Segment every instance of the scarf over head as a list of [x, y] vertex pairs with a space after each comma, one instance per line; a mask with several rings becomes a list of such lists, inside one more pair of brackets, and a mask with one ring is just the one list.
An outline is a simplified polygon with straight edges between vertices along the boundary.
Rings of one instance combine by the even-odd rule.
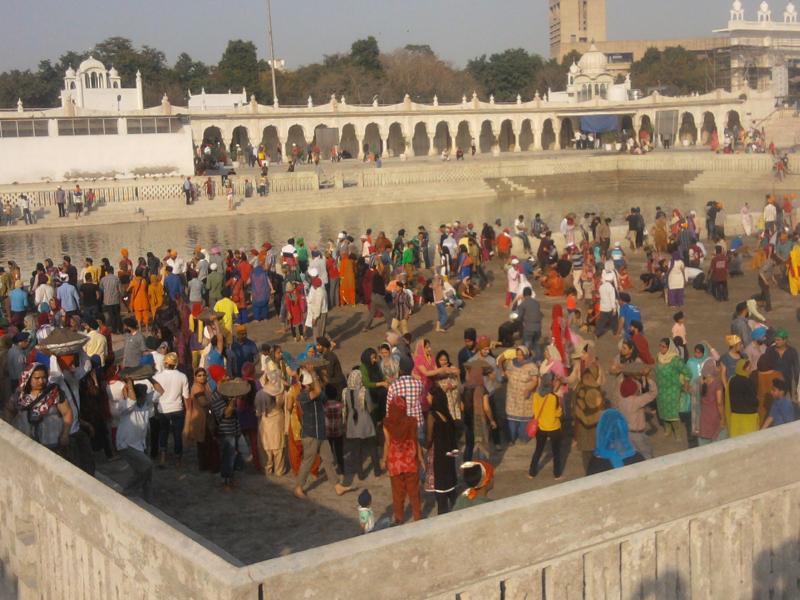
[[31, 365], [24, 370], [21, 376], [18, 388], [19, 394], [17, 405], [19, 409], [28, 411], [28, 418], [30, 422], [35, 423], [41, 421], [49, 412], [52, 406], [59, 402], [61, 395], [60, 388], [54, 384], [48, 384], [38, 393], [34, 395], [31, 391], [25, 391], [28, 384], [34, 371], [38, 369], [43, 369], [47, 372], [43, 364], [36, 362]]
[[637, 454], [631, 443], [629, 437], [628, 425], [622, 413], [615, 409], [608, 409], [602, 413], [597, 428], [597, 440], [594, 455], [608, 460], [615, 469], [624, 466], [624, 460]]
[[489, 462], [481, 460], [469, 461], [462, 464], [461, 468], [464, 473], [465, 481], [471, 482], [478, 481], [465, 490], [464, 494], [468, 499], [473, 500], [477, 496], [478, 490], [485, 488], [492, 482], [494, 474], [494, 468]]
[[662, 365], [666, 365], [670, 363], [674, 358], [679, 357], [678, 351], [673, 341], [670, 339], [668, 349], [666, 353], [658, 352], [657, 357], [658, 363]]
[[384, 419], [383, 423], [393, 440], [400, 442], [415, 439], [417, 435], [417, 422], [415, 418], [407, 415], [406, 410], [406, 400], [402, 397], [397, 397], [387, 408], [387, 415]]

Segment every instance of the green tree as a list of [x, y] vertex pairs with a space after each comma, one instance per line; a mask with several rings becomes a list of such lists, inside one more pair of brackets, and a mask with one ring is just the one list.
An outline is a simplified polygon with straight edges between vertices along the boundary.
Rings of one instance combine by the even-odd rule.
[[631, 66], [631, 79], [634, 86], [644, 90], [656, 88], [661, 88], [673, 92], [683, 94], [709, 91], [712, 83], [708, 76], [706, 65], [698, 56], [682, 47], [667, 47], [663, 52], [651, 47], [645, 53], [639, 61], [635, 61]]
[[256, 90], [259, 78], [259, 66], [256, 49], [254, 42], [239, 40], [230, 40], [220, 60], [216, 73], [217, 86], [222, 91], [229, 90], [239, 90], [245, 86], [251, 93]]
[[210, 71], [207, 65], [200, 61], [194, 61], [189, 54], [184, 52], [179, 55], [172, 70], [173, 72], [173, 80], [184, 90], [190, 90], [197, 92], [208, 83], [209, 79]]
[[489, 57], [485, 55], [469, 61], [466, 68], [467, 72], [485, 89], [487, 94], [493, 94], [496, 100], [503, 101], [513, 101], [518, 94], [528, 97], [532, 94], [537, 73], [543, 67], [543, 61], [541, 57], [535, 54], [530, 54], [523, 49], [517, 48], [494, 54]]
[[404, 47], [404, 51], [415, 54], [419, 54], [429, 56], [436, 56], [430, 45], [426, 44], [408, 44]]
[[372, 35], [365, 39], [357, 40], [352, 43], [350, 57], [354, 65], [360, 67], [366, 71], [379, 74], [383, 71], [380, 59], [380, 51], [377, 41]]

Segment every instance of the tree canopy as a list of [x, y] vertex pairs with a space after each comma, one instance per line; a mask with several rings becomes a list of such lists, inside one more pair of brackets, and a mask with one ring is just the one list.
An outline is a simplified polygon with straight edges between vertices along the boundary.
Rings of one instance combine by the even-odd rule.
[[[327, 102], [331, 96], [345, 97], [349, 103], [368, 104], [376, 97], [383, 104], [400, 102], [406, 93], [416, 102], [430, 102], [435, 95], [442, 102], [456, 102], [475, 91], [483, 99], [493, 94], [497, 102], [514, 102], [518, 93], [525, 100], [531, 99], [537, 91], [541, 94], [564, 89], [569, 66], [581, 57], [573, 52], [560, 62], [518, 48], [472, 58], [462, 70], [441, 59], [429, 44], [411, 44], [388, 53], [382, 52], [375, 36], [353, 41], [349, 52], [323, 56], [319, 62], [276, 73], [279, 101], [284, 105], [305, 105], [310, 95], [316, 104]], [[207, 64], [181, 52], [173, 65], [169, 65], [163, 52], [147, 45], [139, 47], [125, 37], [112, 37], [99, 42], [88, 52], [67, 51], [54, 61], [42, 60], [36, 69], [0, 72], [0, 106], [13, 108], [20, 97], [26, 107], [45, 108], [58, 105], [64, 72], [69, 66], [75, 68], [90, 55], [118, 71], [125, 87], [134, 86], [136, 71], [143, 73], [145, 106], [157, 105], [165, 93], [175, 105], [185, 104], [187, 91], [198, 94], [202, 87], [209, 93], [241, 90], [243, 86], [262, 103], [272, 102], [271, 70], [267, 61], [259, 60], [254, 42], [243, 40], [230, 40], [217, 64]], [[632, 68], [633, 84], [641, 88], [672, 86], [681, 93], [711, 89], [715, 82], [709, 75], [709, 61], [678, 47], [659, 51], [651, 48]]]

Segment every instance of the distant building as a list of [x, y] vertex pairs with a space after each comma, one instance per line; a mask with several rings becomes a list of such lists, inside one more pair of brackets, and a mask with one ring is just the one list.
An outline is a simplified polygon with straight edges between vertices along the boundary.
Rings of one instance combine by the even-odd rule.
[[65, 73], [64, 80], [64, 88], [61, 93], [62, 108], [69, 111], [76, 109], [83, 109], [116, 112], [143, 109], [142, 81], [141, 75], [137, 70], [136, 79], [136, 84], [134, 88], [123, 88], [119, 74], [113, 66], [108, 71], [100, 61], [91, 56], [80, 64], [77, 71], [70, 66]]
[[606, 0], [549, 0], [549, 33], [551, 57], [561, 58], [570, 51], [562, 49], [566, 45], [606, 41]]
[[235, 110], [248, 104], [247, 90], [243, 87], [241, 93], [232, 93], [229, 89], [227, 93], [208, 94], [203, 87], [200, 93], [193, 95], [191, 91], [188, 91], [188, 109], [212, 110], [217, 109], [228, 109]]
[[630, 100], [631, 85], [630, 78], [626, 77], [623, 83], [615, 83], [615, 76], [609, 69], [609, 63], [605, 54], [592, 44], [589, 50], [582, 56], [578, 62], [571, 65], [567, 78], [566, 92], [548, 92], [549, 101], [577, 103], [584, 102], [597, 98], [614, 102], [626, 102]]

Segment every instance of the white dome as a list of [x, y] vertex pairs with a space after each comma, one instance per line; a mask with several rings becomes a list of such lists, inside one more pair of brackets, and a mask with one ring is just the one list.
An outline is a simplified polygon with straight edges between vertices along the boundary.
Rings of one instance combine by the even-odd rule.
[[65, 77], [75, 77], [76, 74], [74, 69], [70, 66], [69, 66], [65, 73]]
[[112, 66], [108, 73], [110, 77], [117, 77], [119, 76], [118, 72], [114, 66]]
[[83, 72], [91, 70], [100, 70], [104, 72], [106, 71], [105, 67], [100, 61], [96, 59], [91, 55], [89, 58], [85, 60], [79, 65], [78, 72]]
[[762, 12], [766, 12], [769, 10], [769, 6], [767, 2], [765, 0], [761, 2], [760, 7], [760, 11]]
[[732, 7], [734, 11], [738, 12], [742, 10], [742, 4], [740, 0], [734, 0], [733, 5]]
[[795, 5], [791, 2], [789, 2], [786, 7], [786, 11], [788, 14], [792, 14], [796, 13], [796, 10]]
[[580, 59], [578, 65], [582, 73], [586, 74], [593, 73], [601, 73], [607, 71], [608, 60], [604, 53], [600, 52], [593, 43], [590, 48]]
[[569, 72], [574, 75], [578, 74], [580, 70], [577, 64], [573, 61], [573, 62], [569, 69]]

